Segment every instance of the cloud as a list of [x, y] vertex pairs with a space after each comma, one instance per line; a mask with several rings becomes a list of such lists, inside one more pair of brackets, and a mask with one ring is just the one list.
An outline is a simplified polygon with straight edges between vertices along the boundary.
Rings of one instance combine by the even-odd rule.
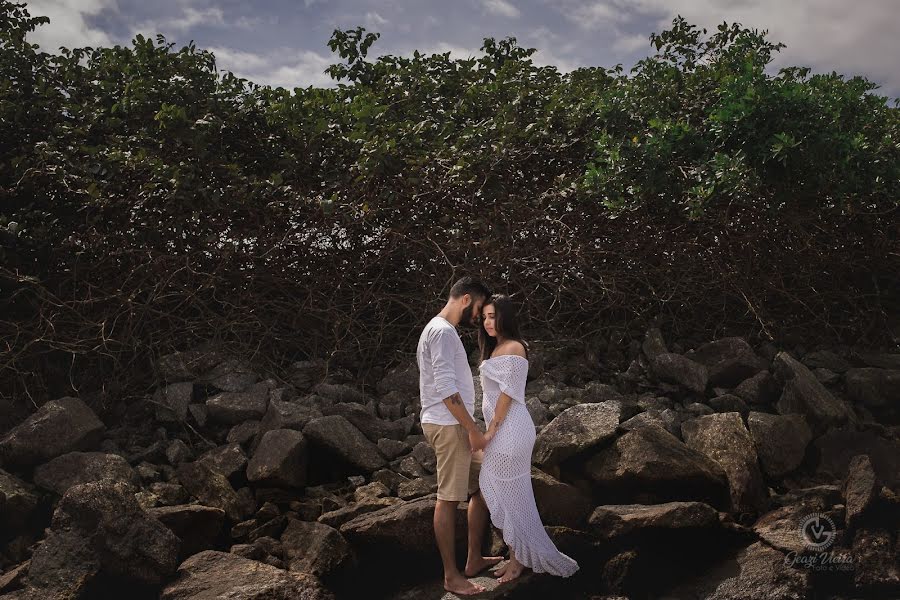
[[482, 0], [482, 4], [485, 10], [489, 13], [505, 17], [516, 18], [520, 16], [520, 10], [506, 0]]
[[49, 52], [57, 52], [60, 46], [70, 48], [89, 46], [96, 47], [114, 45], [107, 33], [90, 25], [87, 19], [105, 10], [118, 10], [116, 0], [81, 0], [76, 3], [59, 0], [31, 0], [26, 7], [32, 16], [46, 16], [50, 18], [50, 24], [40, 26], [28, 36], [29, 42], [39, 44], [42, 50]]
[[324, 71], [333, 61], [332, 57], [308, 50], [278, 49], [263, 54], [244, 51], [226, 47], [212, 47], [208, 49], [215, 54], [217, 65], [220, 71], [231, 71], [236, 75], [258, 84], [289, 89], [296, 87], [306, 87], [312, 85], [318, 87], [330, 87], [336, 84]]

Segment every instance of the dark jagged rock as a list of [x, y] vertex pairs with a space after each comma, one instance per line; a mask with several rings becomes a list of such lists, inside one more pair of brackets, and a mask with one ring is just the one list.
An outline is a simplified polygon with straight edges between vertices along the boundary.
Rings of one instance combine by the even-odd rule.
[[673, 353], [664, 353], [656, 356], [650, 360], [650, 366], [655, 376], [661, 381], [680, 385], [689, 390], [696, 393], [703, 393], [708, 383], [708, 372], [705, 366], [681, 355]]
[[321, 411], [326, 415], [339, 415], [343, 417], [365, 435], [370, 441], [375, 442], [383, 438], [399, 440], [403, 437], [402, 427], [400, 424], [380, 419], [360, 404], [348, 403], [337, 403]]
[[774, 359], [776, 374], [784, 383], [783, 392], [776, 405], [779, 414], [803, 414], [815, 432], [824, 432], [827, 428], [839, 426], [856, 421], [849, 407], [829, 392], [804, 365], [785, 352], [780, 352]]
[[157, 389], [153, 396], [153, 400], [155, 407], [157, 420], [165, 422], [179, 421], [183, 421], [187, 418], [188, 408], [192, 401], [193, 397], [193, 382], [181, 382], [166, 385]]
[[900, 484], [900, 439], [885, 439], [872, 430], [856, 431], [845, 429], [835, 429], [815, 439], [812, 443], [819, 457], [817, 471], [835, 481], [841, 481], [846, 478], [849, 466], [854, 456], [862, 454], [868, 455], [874, 470], [879, 479], [896, 490]]
[[578, 405], [567, 409], [542, 429], [536, 440], [532, 459], [535, 464], [550, 467], [611, 439], [616, 433], [621, 417], [621, 405], [615, 401]]
[[596, 508], [591, 514], [588, 521], [595, 536], [602, 540], [609, 540], [657, 530], [688, 530], [706, 528], [715, 528], [719, 526], [718, 512], [712, 507], [702, 502], [670, 502], [659, 504], [649, 504], [604, 505]]
[[240, 521], [247, 516], [245, 508], [235, 491], [225, 476], [198, 462], [182, 463], [177, 470], [177, 478], [187, 491], [204, 505], [222, 509], [231, 521], [236, 522]]
[[341, 573], [353, 565], [354, 561], [353, 551], [349, 544], [337, 530], [321, 523], [295, 520], [290, 521], [280, 538], [286, 563], [291, 571], [298, 571], [312, 574], [327, 580], [331, 576]]
[[247, 467], [247, 480], [257, 483], [274, 486], [289, 487], [302, 487], [306, 484], [307, 459], [307, 443], [302, 433], [291, 429], [276, 429], [265, 433]]
[[77, 398], [65, 397], [44, 404], [34, 413], [0, 439], [0, 461], [4, 466], [29, 467], [46, 461], [71, 451], [91, 449], [99, 444], [105, 429], [104, 425], [84, 402]]
[[747, 418], [748, 427], [756, 448], [763, 470], [771, 477], [781, 477], [795, 470], [802, 463], [808, 445], [812, 438], [812, 434], [803, 416], [798, 414], [784, 415], [775, 415], [757, 412], [750, 412]]
[[713, 386], [732, 387], [761, 371], [767, 368], [765, 361], [755, 354], [751, 346], [742, 338], [730, 337], [713, 341], [702, 345], [695, 350], [686, 353], [684, 357], [704, 365], [707, 369], [709, 377], [708, 383]]
[[225, 518], [225, 513], [222, 509], [200, 505], [187, 505], [182, 505], [151, 508], [145, 511], [151, 516], [157, 519], [172, 531], [182, 541], [181, 556], [186, 557], [201, 551], [214, 548], [223, 530]]
[[332, 415], [313, 420], [304, 428], [303, 433], [311, 443], [333, 454], [353, 466], [363, 471], [370, 472], [385, 466], [387, 462], [380, 453], [377, 446], [366, 437], [344, 417], [337, 415]]
[[[26, 525], [37, 506], [38, 500], [32, 485], [7, 472], [0, 469], [0, 528], [5, 532], [16, 532]], [[2, 535], [0, 541], [6, 536]]]
[[228, 425], [235, 425], [243, 421], [260, 419], [265, 415], [268, 405], [269, 388], [265, 383], [257, 383], [246, 391], [222, 392], [208, 399], [205, 403], [211, 420]]
[[847, 477], [844, 482], [842, 490], [845, 501], [845, 519], [848, 529], [854, 530], [877, 499], [880, 487], [869, 457], [865, 455], [857, 455], [850, 460]]
[[683, 418], [678, 412], [670, 408], [666, 408], [662, 410], [652, 409], [646, 410], [632, 417], [621, 424], [623, 430], [630, 431], [636, 428], [649, 424], [661, 427], [676, 437], [681, 438], [681, 425]]
[[[900, 542], [892, 543], [892, 535], [887, 529], [875, 529], [859, 531], [854, 538], [851, 552], [854, 570], [854, 583], [859, 591], [881, 598], [896, 598], [900, 596]], [[893, 535], [896, 539], [896, 528]]]
[[766, 405], [774, 403], [778, 399], [780, 390], [778, 382], [772, 374], [767, 370], [763, 370], [748, 378], [741, 382], [732, 392], [736, 396], [740, 398], [751, 405]]
[[575, 487], [556, 479], [536, 468], [531, 469], [531, 478], [536, 504], [544, 526], [563, 526], [577, 529], [582, 528], [591, 510], [591, 499]]
[[874, 368], [849, 369], [845, 375], [847, 393], [850, 399], [868, 407], [877, 408], [900, 404], [900, 370], [890, 370]]
[[136, 473], [125, 459], [118, 455], [99, 452], [71, 452], [55, 458], [44, 464], [37, 467], [34, 472], [34, 481], [36, 485], [61, 495], [74, 485], [108, 479], [136, 484], [140, 483]]
[[244, 473], [248, 463], [248, 459], [239, 443], [233, 442], [209, 450], [198, 457], [197, 462], [201, 463], [232, 481], [236, 480]]

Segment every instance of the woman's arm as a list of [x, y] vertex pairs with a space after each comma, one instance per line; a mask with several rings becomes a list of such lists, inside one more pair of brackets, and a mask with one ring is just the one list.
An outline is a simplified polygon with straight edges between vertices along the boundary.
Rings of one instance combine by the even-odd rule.
[[494, 415], [484, 436], [487, 444], [494, 436], [505, 419], [512, 403], [512, 399], [506, 394], [501, 392], [498, 399]]

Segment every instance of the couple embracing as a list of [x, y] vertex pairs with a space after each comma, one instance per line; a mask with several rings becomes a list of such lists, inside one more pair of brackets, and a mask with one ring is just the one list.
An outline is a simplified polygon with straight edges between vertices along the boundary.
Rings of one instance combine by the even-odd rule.
[[[417, 357], [420, 374], [421, 420], [423, 432], [436, 453], [438, 490], [434, 518], [435, 539], [444, 565], [444, 589], [462, 595], [478, 594], [485, 588], [467, 579], [500, 562], [502, 557], [483, 557], [481, 550], [488, 519], [500, 530], [510, 551], [510, 561], [495, 572], [502, 584], [518, 577], [526, 568], [568, 578], [579, 568], [574, 560], [558, 551], [544, 529], [535, 504], [530, 474], [535, 427], [524, 401], [528, 366], [527, 347], [519, 333], [516, 312], [509, 297], [491, 294], [482, 282], [467, 276], [453, 284], [447, 304], [427, 325], [419, 338]], [[456, 327], [478, 327], [481, 364], [479, 368], [483, 392], [482, 407], [488, 431], [482, 432], [474, 420], [474, 382], [468, 358]], [[468, 553], [464, 571], [460, 571], [455, 560], [455, 525], [458, 502], [468, 500]]]

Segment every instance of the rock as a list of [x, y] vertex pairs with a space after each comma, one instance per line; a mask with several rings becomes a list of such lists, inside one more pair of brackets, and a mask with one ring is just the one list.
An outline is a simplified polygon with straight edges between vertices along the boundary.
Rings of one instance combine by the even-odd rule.
[[230, 443], [237, 443], [243, 445], [247, 443], [257, 435], [260, 429], [260, 421], [253, 420], [249, 420], [234, 426], [229, 431], [225, 440]]
[[650, 365], [653, 372], [661, 381], [678, 384], [693, 392], [701, 393], [705, 390], [708, 380], [708, 372], [705, 366], [678, 354], [670, 353], [662, 353], [650, 360]]
[[241, 501], [226, 477], [202, 463], [195, 462], [183, 463], [177, 468], [177, 475], [178, 479], [187, 491], [204, 505], [222, 509], [230, 520], [237, 522], [246, 517]]
[[868, 456], [864, 455], [857, 455], [852, 458], [848, 468], [848, 474], [843, 486], [843, 496], [845, 500], [845, 519], [848, 529], [855, 530], [873, 504], [877, 500], [880, 488], [873, 468]]
[[292, 518], [281, 537], [285, 560], [288, 564], [290, 571], [300, 571], [324, 578], [338, 574], [354, 564], [352, 548], [337, 530], [321, 523], [299, 521]]
[[308, 390], [324, 376], [326, 366], [324, 361], [318, 360], [313, 361], [299, 361], [292, 363], [287, 372], [287, 377], [299, 390]]
[[718, 413], [738, 412], [742, 418], [746, 418], [749, 412], [749, 408], [745, 402], [738, 396], [730, 394], [725, 394], [709, 399], [709, 406]]
[[257, 383], [245, 392], [222, 392], [208, 399], [206, 403], [210, 419], [214, 421], [228, 425], [235, 425], [244, 421], [254, 419], [261, 419], [267, 411], [269, 390], [265, 383]]
[[437, 478], [433, 475], [428, 476], [407, 481], [399, 484], [397, 490], [397, 496], [403, 500], [409, 500], [436, 493], [437, 489]]
[[86, 592], [99, 573], [102, 565], [91, 544], [91, 540], [78, 531], [62, 531], [49, 534], [35, 550], [28, 566], [28, 586], [22, 599], [31, 600], [40, 600], [44, 598], [75, 599], [86, 597]]
[[383, 438], [399, 440], [403, 437], [402, 427], [398, 424], [380, 419], [359, 404], [345, 403], [337, 403], [321, 411], [326, 415], [339, 415], [343, 417], [366, 436], [370, 441], [375, 442]]
[[307, 472], [307, 445], [306, 440], [301, 432], [290, 429], [275, 429], [265, 433], [247, 467], [247, 477], [250, 482], [278, 487], [301, 487], [305, 485]]
[[160, 600], [260, 600], [268, 599], [333, 600], [332, 595], [315, 576], [304, 573], [287, 571], [229, 553], [207, 550], [191, 556], [178, 567], [177, 578], [163, 588]]
[[34, 413], [0, 439], [0, 461], [4, 466], [29, 467], [46, 461], [71, 451], [91, 449], [99, 444], [105, 430], [104, 425], [84, 402], [77, 398], [65, 397], [44, 404]]
[[397, 467], [397, 471], [403, 476], [410, 479], [422, 478], [428, 475], [427, 471], [422, 466], [413, 456], [409, 456], [402, 459]]
[[319, 522], [335, 528], [339, 528], [344, 524], [364, 514], [376, 511], [399, 504], [401, 500], [397, 498], [388, 497], [384, 498], [370, 499], [358, 502], [323, 513], [317, 520]]
[[433, 529], [433, 515], [436, 502], [436, 496], [427, 496], [361, 515], [345, 523], [340, 527], [340, 531], [353, 547], [364, 552], [374, 552], [383, 556], [389, 556], [393, 560], [400, 560], [405, 557], [420, 556], [435, 556], [437, 551]]
[[767, 405], [776, 401], [779, 396], [779, 385], [777, 381], [769, 371], [763, 370], [742, 382], [731, 392], [736, 396], [740, 398], [751, 405]]
[[74, 580], [84, 577], [89, 580], [102, 570], [107, 575], [142, 584], [159, 584], [175, 572], [180, 540], [164, 525], [142, 511], [134, 496], [135, 488], [129, 484], [109, 479], [71, 486], [60, 501], [53, 515], [50, 532], [44, 542], [35, 551], [29, 571], [29, 580], [37, 587], [62, 591], [83, 586]]
[[188, 406], [188, 411], [192, 416], [196, 424], [197, 424], [201, 427], [206, 427], [208, 416], [208, 410], [205, 404], [194, 403]]
[[139, 478], [127, 461], [119, 455], [96, 452], [71, 452], [55, 458], [44, 464], [37, 467], [34, 472], [34, 482], [41, 488], [63, 495], [73, 485], [108, 479], [131, 483], [135, 485], [139, 484]]
[[189, 382], [182, 382], [180, 383], [173, 383], [157, 389], [153, 396], [153, 400], [155, 407], [157, 420], [164, 422], [184, 421], [187, 417], [188, 407], [192, 401], [193, 397], [193, 383]]
[[702, 502], [670, 502], [666, 503], [646, 505], [642, 504], [608, 505], [598, 506], [591, 514], [588, 521], [596, 537], [606, 541], [633, 535], [638, 532], [645, 533], [654, 530], [694, 530], [704, 528], [712, 529], [719, 526], [718, 512], [712, 507]]
[[312, 419], [322, 417], [322, 412], [317, 408], [303, 403], [275, 400], [270, 400], [266, 413], [259, 425], [252, 448], [254, 452], [265, 432], [277, 429], [290, 429], [301, 431]]
[[423, 467], [427, 472], [432, 474], [436, 472], [436, 463], [437, 461], [435, 451], [428, 443], [423, 441], [415, 445], [411, 454]]
[[4, 543], [6, 537], [5, 533], [17, 531], [23, 528], [29, 523], [38, 503], [38, 499], [31, 485], [0, 468], [0, 528], [4, 533], [0, 538]]
[[700, 500], [719, 508], [728, 505], [729, 490], [725, 472], [719, 464], [701, 453], [688, 447], [671, 434], [659, 427], [649, 424], [626, 433], [617, 439], [613, 445], [602, 450], [588, 461], [585, 472], [603, 488], [608, 497], [650, 503], [661, 501], [686, 500]]
[[225, 513], [222, 509], [199, 505], [181, 505], [150, 508], [146, 512], [151, 516], [157, 519], [172, 531], [182, 541], [181, 556], [186, 557], [201, 551], [214, 548], [222, 532], [225, 518]]
[[868, 366], [885, 369], [896, 370], [900, 370], [900, 353], [888, 353], [864, 351], [854, 351], [853, 354], [855, 358]]
[[546, 424], [548, 419], [548, 410], [540, 400], [537, 397], [531, 396], [526, 398], [526, 407], [535, 425], [540, 426]]
[[756, 355], [751, 346], [744, 339], [737, 337], [730, 337], [713, 341], [702, 345], [695, 350], [685, 353], [685, 357], [706, 367], [708, 374], [708, 384], [713, 386], [732, 387], [766, 368], [766, 362]]
[[895, 490], [900, 486], [900, 440], [895, 439], [887, 440], [871, 430], [859, 431], [837, 429], [828, 432], [813, 441], [813, 445], [819, 457], [817, 472], [828, 476], [833, 480], [842, 480], [846, 478], [851, 460], [857, 455], [863, 454], [868, 455], [877, 478]]
[[196, 461], [229, 479], [233, 483], [238, 483], [244, 474], [248, 463], [248, 459], [239, 443], [235, 442], [219, 446], [204, 453]]
[[814, 431], [821, 432], [828, 428], [842, 425], [855, 420], [851, 410], [840, 400], [834, 397], [815, 377], [806, 367], [785, 352], [780, 352], [774, 359], [776, 374], [784, 383], [784, 388], [776, 407], [780, 414], [804, 414]]
[[390, 495], [390, 489], [384, 484], [378, 481], [374, 481], [370, 483], [359, 487], [354, 492], [354, 500], [357, 502], [364, 502], [379, 499]]
[[341, 459], [350, 465], [365, 472], [371, 472], [388, 464], [375, 444], [366, 438], [361, 432], [342, 416], [334, 415], [319, 418], [312, 421], [304, 428], [303, 433], [309, 440], [314, 445]]
[[247, 391], [259, 378], [245, 361], [238, 359], [226, 359], [195, 380], [200, 383], [207, 383], [221, 392], [240, 393]]
[[659, 596], [660, 600], [702, 599], [707, 600], [801, 600], [811, 597], [812, 589], [811, 578], [809, 570], [786, 566], [786, 556], [760, 542], [756, 542], [740, 550], [735, 557], [726, 558], [713, 567], [704, 571], [699, 577], [680, 585], [670, 592]]
[[650, 328], [647, 332], [644, 340], [642, 344], [642, 351], [647, 358], [651, 360], [658, 356], [669, 352], [667, 348], [661, 332], [658, 328]]
[[166, 482], [156, 482], [149, 486], [150, 491], [158, 500], [161, 505], [166, 506], [174, 506], [187, 503], [189, 499], [189, 496], [186, 489], [182, 485]]
[[853, 560], [854, 582], [858, 590], [884, 598], [891, 597], [895, 598], [900, 597], [900, 564], [896, 545], [892, 549], [891, 533], [883, 528], [875, 530], [864, 530], [857, 533], [852, 546], [851, 555]]
[[409, 480], [409, 479], [393, 471], [386, 469], [381, 469], [372, 474], [372, 481], [377, 481], [382, 483], [390, 489], [392, 493], [396, 493], [399, 485]]
[[536, 464], [546, 467], [550, 467], [611, 439], [616, 433], [621, 415], [621, 405], [614, 401], [577, 405], [566, 410], [544, 427], [536, 439], [532, 460]]
[[890, 370], [874, 368], [849, 369], [845, 375], [847, 393], [850, 399], [871, 408], [880, 408], [900, 404], [900, 370]]
[[812, 434], [803, 416], [798, 414], [784, 415], [775, 415], [758, 412], [750, 412], [747, 418], [747, 423], [752, 437], [764, 472], [770, 477], [779, 478], [795, 470], [803, 461], [807, 447], [812, 438]]
[[167, 459], [171, 465], [176, 466], [182, 462], [190, 461], [193, 455], [190, 449], [184, 441], [180, 439], [176, 439], [167, 446], [166, 451], [166, 455]]
[[617, 401], [623, 404], [623, 410], [626, 409], [623, 396], [612, 386], [608, 384], [592, 381], [587, 384], [581, 394], [580, 402], [587, 403], [599, 403], [609, 401]]
[[767, 490], [758, 467], [758, 457], [751, 437], [744, 425], [739, 413], [731, 412], [699, 417], [682, 423], [682, 433], [687, 446], [700, 452], [717, 462], [724, 470], [729, 482], [732, 510], [739, 512], [755, 512], [764, 507], [767, 497]]
[[177, 352], [160, 357], [156, 367], [162, 380], [169, 382], [182, 382], [196, 379], [203, 373], [207, 372], [225, 360], [224, 354], [214, 348], [204, 348], [181, 352]]
[[833, 352], [826, 350], [821, 350], [808, 353], [803, 357], [802, 362], [810, 369], [824, 368], [836, 373], [842, 373], [851, 368], [850, 363]]
[[670, 408], [666, 408], [662, 410], [650, 409], [637, 414], [621, 424], [622, 429], [628, 431], [647, 424], [652, 424], [663, 428], [676, 437], [681, 438], [681, 428], [682, 416], [676, 411]]
[[577, 488], [556, 479], [534, 467], [531, 470], [531, 480], [536, 504], [544, 526], [563, 526], [575, 529], [582, 529], [592, 508], [591, 500]]
[[315, 394], [334, 403], [353, 403], [365, 405], [369, 400], [368, 396], [362, 392], [344, 384], [321, 383], [313, 387]]
[[419, 375], [418, 366], [414, 361], [407, 364], [398, 366], [388, 370], [376, 386], [378, 393], [384, 395], [394, 392], [407, 396], [417, 396], [419, 393]]
[[382, 454], [389, 460], [392, 460], [408, 452], [412, 449], [409, 444], [405, 442], [386, 438], [382, 438], [377, 441], [377, 445]]
[[[777, 508], [760, 516], [753, 525], [753, 529], [760, 538], [769, 545], [781, 551], [798, 555], [804, 554], [809, 550], [816, 550], [807, 546], [807, 542], [800, 527], [809, 519], [815, 518], [819, 514], [825, 515], [834, 522], [832, 510], [819, 510], [823, 507], [810, 503], [798, 503]], [[818, 527], [827, 528], [823, 531], [830, 531], [832, 536], [837, 533], [830, 527], [831, 523], [824, 521]]]

